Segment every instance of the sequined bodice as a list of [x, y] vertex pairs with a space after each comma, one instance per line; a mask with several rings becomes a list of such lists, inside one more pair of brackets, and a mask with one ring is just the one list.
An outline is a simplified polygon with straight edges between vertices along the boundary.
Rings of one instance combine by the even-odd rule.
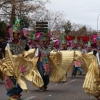
[[52, 47], [47, 47], [49, 48], [42, 48], [38, 49], [40, 50], [40, 56], [43, 64], [44, 62], [44, 64], [48, 63], [48, 57], [52, 49], [50, 48]]
[[20, 42], [20, 44], [9, 43], [10, 48], [10, 52], [11, 51], [13, 55], [17, 55], [21, 53], [23, 53], [21, 52], [25, 50], [26, 42], [25, 40], [24, 40]]

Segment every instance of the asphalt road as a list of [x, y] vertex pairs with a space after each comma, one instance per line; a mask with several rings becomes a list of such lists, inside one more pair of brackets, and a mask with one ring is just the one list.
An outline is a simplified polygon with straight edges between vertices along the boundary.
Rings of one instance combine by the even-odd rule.
[[[28, 93], [27, 93], [24, 91], [23, 90], [22, 96], [22, 100], [94, 100], [94, 97], [90, 95], [87, 95], [82, 88], [82, 87], [84, 80], [84, 76], [78, 76], [75, 78], [70, 77], [70, 75], [69, 75], [66, 82], [64, 83], [54, 83], [50, 82], [50, 84], [48, 86], [48, 90], [46, 91], [39, 91], [39, 89], [35, 87], [32, 86], [32, 83], [28, 82], [27, 81], [28, 87], [30, 92]], [[8, 98], [6, 94], [6, 90], [4, 84], [4, 82], [0, 81], [0, 100], [8, 100]]]

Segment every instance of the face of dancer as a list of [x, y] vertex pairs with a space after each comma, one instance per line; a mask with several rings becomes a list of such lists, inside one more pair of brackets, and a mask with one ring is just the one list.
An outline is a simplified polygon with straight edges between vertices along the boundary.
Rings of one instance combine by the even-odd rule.
[[16, 40], [20, 38], [20, 33], [13, 33], [14, 40], [15, 38]]
[[75, 43], [72, 45], [75, 47], [78, 45]]
[[62, 44], [64, 50], [68, 49], [67, 48], [67, 45], [66, 44]]
[[43, 41], [43, 45], [46, 46], [47, 45], [47, 41]]
[[36, 45], [38, 43], [35, 41], [33, 41], [33, 45]]

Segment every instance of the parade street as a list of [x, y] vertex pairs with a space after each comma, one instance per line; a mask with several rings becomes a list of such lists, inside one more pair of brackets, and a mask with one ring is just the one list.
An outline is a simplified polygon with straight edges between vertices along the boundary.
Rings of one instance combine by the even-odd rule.
[[[33, 85], [29, 82], [27, 82], [28, 86], [30, 92], [28, 93], [25, 92], [25, 90], [22, 94], [22, 100], [94, 100], [94, 97], [86, 94], [82, 88], [82, 87], [84, 80], [84, 76], [77, 76], [76, 78], [72, 78], [71, 75], [68, 75], [67, 81], [64, 83], [54, 83], [50, 82], [50, 84], [48, 86], [48, 90], [46, 91], [39, 91], [38, 88], [31, 86]], [[0, 81], [0, 100], [8, 100], [8, 98], [6, 94], [6, 91], [5, 87], [4, 82]]]

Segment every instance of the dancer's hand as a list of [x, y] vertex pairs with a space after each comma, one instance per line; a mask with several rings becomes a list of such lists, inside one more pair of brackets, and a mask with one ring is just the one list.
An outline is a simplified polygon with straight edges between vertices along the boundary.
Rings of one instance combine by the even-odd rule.
[[23, 58], [23, 55], [21, 54], [18, 55], [20, 56], [18, 57]]
[[22, 54], [24, 58], [28, 56], [28, 53], [24, 53]]
[[86, 53], [82, 53], [83, 57], [85, 54]]

